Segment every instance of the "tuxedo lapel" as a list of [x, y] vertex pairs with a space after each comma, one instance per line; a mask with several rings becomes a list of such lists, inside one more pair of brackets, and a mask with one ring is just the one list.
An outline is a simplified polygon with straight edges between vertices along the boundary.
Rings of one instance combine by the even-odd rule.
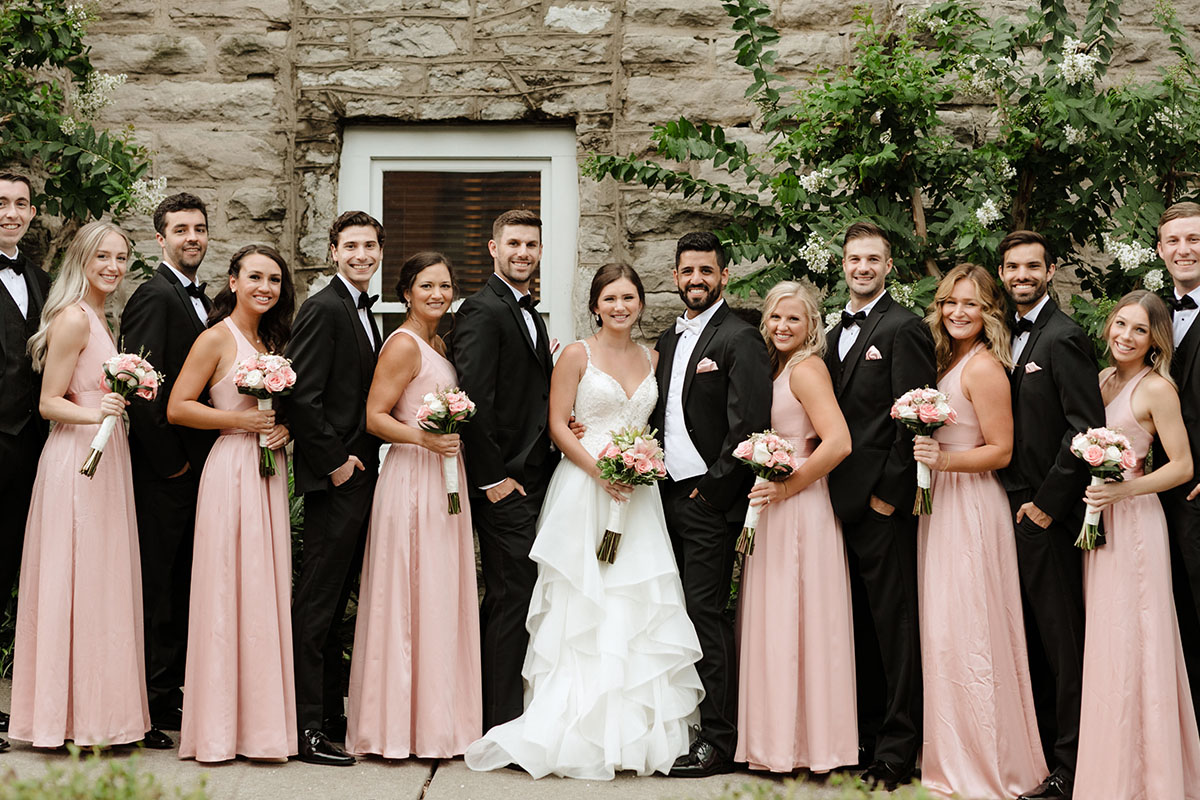
[[27, 318], [33, 318], [39, 316], [45, 301], [42, 291], [39, 284], [34, 275], [36, 268], [28, 263], [24, 275], [28, 296], [28, 311]]
[[[535, 356], [539, 356], [537, 347], [533, 341], [516, 298], [510, 286], [497, 275], [493, 273], [487, 284], [490, 289], [507, 308], [526, 343]], [[535, 328], [539, 329], [540, 336], [544, 337], [544, 327], [539, 325], [535, 318]], [[534, 312], [533, 317], [539, 316]]]
[[1028, 334], [1028, 338], [1013, 371], [1013, 388], [1014, 396], [1018, 393], [1026, 370], [1026, 366], [1030, 361], [1035, 346], [1050, 318], [1058, 309], [1054, 301], [1049, 300], [1038, 315], [1033, 327]]
[[841, 371], [839, 385], [839, 393], [844, 390], [858, 363], [869, 344], [869, 340], [883, 315], [888, 311], [892, 302], [889, 294], [885, 292], [868, 315], [860, 324], [860, 331], [859, 335], [847, 353], [845, 358], [841, 360]]
[[190, 296], [171, 268], [161, 262], [157, 273], [164, 278], [172, 287], [182, 306], [185, 315], [197, 335], [205, 330], [205, 324], [198, 318]]
[[704, 356], [704, 352], [715, 335], [720, 325], [731, 310], [726, 302], [717, 310], [701, 332], [685, 368], [681, 399], [682, 405], [686, 408], [688, 397], [698, 364]]
[[1172, 371], [1177, 380], [1181, 393], [1185, 386], [1189, 385], [1197, 350], [1200, 343], [1200, 321], [1194, 320], [1177, 348]]
[[356, 304], [349, 291], [342, 280], [335, 276], [331, 284], [340, 301], [343, 308], [350, 318], [358, 347], [360, 363], [364, 365], [364, 371], [369, 382], [375, 359], [375, 351], [368, 339], [366, 331], [362, 324]]

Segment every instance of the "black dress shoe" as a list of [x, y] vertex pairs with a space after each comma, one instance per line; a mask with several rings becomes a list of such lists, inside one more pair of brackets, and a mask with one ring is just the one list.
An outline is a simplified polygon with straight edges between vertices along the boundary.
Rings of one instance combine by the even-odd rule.
[[335, 766], [349, 766], [356, 763], [356, 759], [330, 740], [322, 731], [314, 729], [308, 729], [302, 732], [299, 743], [299, 751], [298, 758], [307, 763]]
[[1072, 796], [1073, 782], [1064, 774], [1055, 772], [1048, 777], [1032, 792], [1021, 795], [1017, 800], [1070, 800]]
[[10, 749], [11, 745], [6, 739], [0, 738], [0, 752], [4, 752]]
[[335, 742], [345, 742], [346, 738], [347, 724], [347, 719], [343, 714], [338, 716], [325, 719], [322, 726], [322, 730], [330, 741]]
[[182, 708], [175, 707], [160, 709], [151, 713], [151, 720], [153, 727], [161, 730], [180, 731], [182, 720]]
[[171, 737], [156, 727], [152, 727], [145, 735], [142, 741], [143, 746], [150, 749], [156, 749], [160, 750], [173, 748], [175, 744]]
[[669, 777], [697, 778], [720, 774], [726, 774], [732, 772], [734, 768], [732, 760], [728, 757], [721, 754], [710, 742], [698, 737], [692, 744], [688, 753], [678, 758], [674, 763], [669, 773]]
[[898, 765], [883, 761], [874, 761], [861, 776], [861, 780], [871, 789], [884, 788], [887, 792], [895, 791], [898, 787], [911, 781], [914, 773], [913, 767]]
[[10, 718], [9, 713], [5, 712], [0, 712], [0, 732], [8, 732], [9, 728]]

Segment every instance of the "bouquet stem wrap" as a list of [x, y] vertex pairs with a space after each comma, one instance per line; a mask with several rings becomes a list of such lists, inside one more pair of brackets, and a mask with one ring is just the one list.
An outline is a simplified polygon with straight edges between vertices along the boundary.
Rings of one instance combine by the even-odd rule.
[[[1101, 510], [1088, 505], [1081, 531], [1075, 543], [1076, 546], [1083, 550], [1095, 550], [1099, 533], [1099, 523], [1101, 516]], [[1096, 486], [1103, 485], [1107, 480], [1101, 476], [1093, 475], [1090, 480], [1090, 486]]]
[[[269, 477], [276, 474], [276, 462], [272, 450], [267, 447], [268, 435], [260, 433], [258, 437], [260, 446], [260, 475], [264, 477]], [[269, 397], [265, 398], [259, 397], [257, 400], [257, 406], [259, 410], [271, 410], [273, 406], [273, 400]]]
[[624, 526], [625, 514], [627, 503], [614, 499], [610, 499], [608, 518], [603, 538], [597, 552], [597, 557], [599, 561], [610, 564], [614, 563]]
[[914, 502], [913, 515], [932, 514], [932, 493], [931, 489], [932, 479], [932, 473], [929, 465], [917, 461], [917, 491]]
[[461, 505], [458, 481], [458, 456], [444, 456], [442, 460], [443, 475], [448, 501], [448, 514], [461, 514]]
[[90, 452], [80, 470], [80, 474], [93, 478], [105, 447], [115, 427], [118, 417], [113, 415], [106, 415], [101, 423], [99, 428], [90, 445]]
[[[750, 505], [747, 509], [742, 530], [735, 544], [735, 551], [744, 556], [752, 555], [754, 548], [754, 535], [763, 507], [759, 505]], [[769, 479], [762, 476], [755, 476], [754, 487], [767, 483]]]

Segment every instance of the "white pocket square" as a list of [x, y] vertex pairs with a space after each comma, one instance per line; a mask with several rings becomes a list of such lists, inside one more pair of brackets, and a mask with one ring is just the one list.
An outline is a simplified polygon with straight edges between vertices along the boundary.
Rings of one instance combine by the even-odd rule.
[[883, 358], [876, 346], [872, 345], [867, 350], [865, 354], [865, 360], [879, 360]]
[[1042, 370], [1042, 368], [1034, 362], [1030, 361], [1025, 365], [1024, 370], [1026, 374], [1037, 372]]
[[697, 365], [696, 370], [696, 374], [718, 371], [718, 367], [716, 363], [707, 357], [700, 360]]

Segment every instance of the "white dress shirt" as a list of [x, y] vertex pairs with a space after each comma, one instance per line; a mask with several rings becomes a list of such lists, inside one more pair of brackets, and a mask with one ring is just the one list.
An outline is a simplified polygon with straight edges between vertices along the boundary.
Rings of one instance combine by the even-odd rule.
[[[531, 312], [524, 308], [519, 308], [535, 348], [538, 342], [538, 332]], [[496, 273], [510, 290], [519, 302], [523, 297], [528, 295], [529, 291], [522, 292], [513, 286], [500, 275]]]
[[358, 307], [360, 296], [364, 294], [338, 271], [337, 276], [344, 284], [349, 291], [353, 302], [356, 307], [358, 316], [366, 334], [367, 340], [372, 349], [376, 348], [377, 344], [374, 339], [368, 309], [364, 308]]
[[[866, 322], [865, 317], [860, 324], [843, 328], [839, 337], [838, 346], [839, 360], [843, 360], [856, 341], [861, 331], [862, 323]], [[885, 293], [881, 292], [877, 297], [859, 310], [868, 316]], [[848, 302], [844, 310], [848, 313], [857, 313], [852, 310]]]
[[[208, 313], [204, 307], [203, 303], [199, 297], [188, 296], [197, 314], [202, 323], [207, 323]], [[185, 289], [193, 285], [193, 280], [182, 273], [163, 259], [162, 263], [170, 269]]]
[[[1173, 313], [1172, 322], [1174, 343], [1177, 348], [1187, 333], [1200, 310], [1200, 309], [1183, 309]], [[1200, 286], [1186, 294], [1200, 305]], [[1175, 299], [1182, 299], [1181, 295], [1175, 290]]]
[[724, 303], [723, 298], [692, 319], [681, 318], [689, 327], [679, 334], [674, 353], [665, 407], [663, 436], [664, 442], [665, 465], [671, 478], [677, 481], [703, 475], [709, 468], [695, 446], [687, 430], [682, 401], [683, 387], [689, 362], [702, 332], [716, 312]]
[[[1014, 365], [1019, 361], [1022, 352], [1029, 339], [1030, 331], [1025, 331], [1012, 338], [1012, 358]], [[1031, 323], [1036, 321], [1041, 311], [1049, 301], [1049, 295], [1045, 294], [1042, 298], [1030, 311], [1023, 316], [1017, 315], [1017, 320], [1024, 319], [1028, 319]]]
[[[24, 276], [18, 274], [10, 267], [0, 268], [0, 280], [18, 307], [23, 317], [28, 318], [28, 291]], [[19, 249], [15, 249], [11, 256], [16, 259], [19, 255]]]

